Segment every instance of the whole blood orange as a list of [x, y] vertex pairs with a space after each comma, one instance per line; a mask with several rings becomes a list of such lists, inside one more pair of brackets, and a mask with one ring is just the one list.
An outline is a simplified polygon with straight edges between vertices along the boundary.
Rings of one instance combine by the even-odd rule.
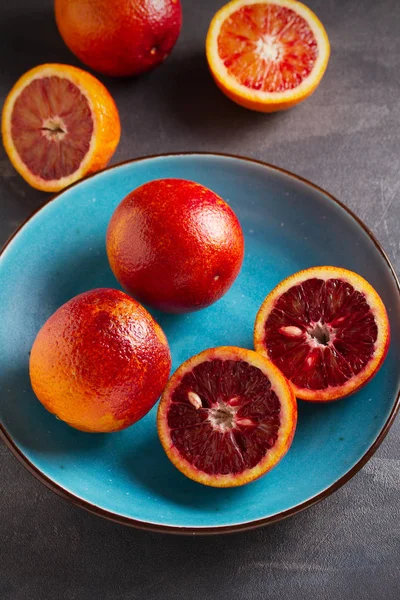
[[231, 286], [238, 274], [243, 260], [244, 248], [243, 234], [238, 219], [228, 204], [212, 191], [197, 183], [178, 179], [161, 179], [144, 184], [129, 194], [119, 205], [112, 216], [107, 233], [107, 253], [112, 270], [123, 287], [136, 298], [145, 303], [167, 312], [180, 313], [201, 309], [218, 300]]
[[228, 97], [244, 107], [263, 112], [270, 112], [289, 108], [308, 97], [317, 87], [326, 69], [330, 52], [330, 44], [323, 25], [310, 9], [296, 0], [233, 0], [218, 11], [210, 24], [206, 44], [206, 50], [209, 67], [218, 86]]
[[252, 351], [234, 347], [222, 347], [206, 350], [185, 362], [172, 376], [165, 389], [159, 405], [157, 418], [158, 432], [163, 448], [174, 465], [188, 477], [203, 484], [215, 487], [231, 487], [243, 485], [263, 475], [280, 461], [291, 445], [297, 421], [297, 407], [293, 391], [283, 375], [270, 361]]
[[7, 97], [2, 114], [2, 133], [4, 146], [14, 167], [31, 186], [44, 191], [58, 191], [86, 175], [97, 171], [105, 167], [116, 149], [120, 138], [120, 122], [118, 112], [113, 99], [103, 84], [90, 74], [75, 67], [59, 64], [44, 64], [28, 71], [17, 81]]
[[367, 281], [355, 273], [342, 268], [322, 266], [301, 271], [284, 280], [267, 296], [256, 318], [254, 340], [256, 350], [269, 358], [281, 370], [291, 383], [297, 397], [306, 400], [320, 402], [338, 399], [353, 393], [373, 377], [382, 364], [388, 350], [390, 338], [390, 328], [386, 310], [380, 297]]
[[144, 416], [156, 402], [168, 379], [171, 361], [167, 339], [159, 326], [141, 305], [121, 291], [110, 289], [97, 289], [78, 295], [59, 308], [42, 327], [33, 344], [30, 359], [30, 377], [34, 392], [46, 409], [75, 428], [90, 432], [112, 432], [128, 427]]
[[57, 25], [61, 35], [69, 49], [84, 63], [98, 72], [112, 76], [128, 76], [140, 74], [157, 66], [170, 54], [179, 36], [182, 20], [180, 0], [55, 0], [55, 13]]

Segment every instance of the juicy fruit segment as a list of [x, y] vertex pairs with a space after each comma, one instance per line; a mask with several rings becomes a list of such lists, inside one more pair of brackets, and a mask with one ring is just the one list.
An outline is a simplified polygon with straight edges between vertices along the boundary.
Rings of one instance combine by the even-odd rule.
[[[269, 379], [257, 368], [243, 361], [225, 360], [215, 359], [196, 366], [191, 373], [186, 374], [172, 396], [172, 401], [168, 416], [168, 424], [171, 430], [171, 439], [177, 449], [199, 470], [212, 475], [236, 474], [255, 467], [277, 440], [280, 423], [280, 403], [276, 394], [272, 389]], [[196, 434], [188, 433], [187, 427], [197, 427]]]
[[68, 47], [80, 60], [93, 69], [108, 76], [131, 76], [146, 72], [163, 62], [171, 52], [178, 38], [182, 22], [182, 14], [180, 0], [55, 0], [55, 17], [60, 34]]
[[290, 445], [295, 429], [297, 412], [295, 400], [289, 385], [279, 371], [270, 363], [252, 351], [230, 347], [207, 350], [183, 364], [173, 376], [163, 394], [158, 413], [158, 428], [161, 441], [167, 454], [176, 467], [189, 477], [201, 483], [216, 487], [228, 487], [242, 485], [255, 479], [269, 470], [283, 457]]
[[100, 289], [80, 294], [59, 308], [41, 328], [33, 345], [30, 358], [30, 376], [33, 389], [37, 397], [47, 410], [77, 429], [93, 432], [110, 432], [125, 428], [142, 418], [152, 407], [161, 393], [168, 379], [171, 363], [169, 348], [165, 335], [159, 326], [142, 306], [121, 291], [110, 289]]
[[118, 112], [111, 96], [101, 82], [88, 73], [71, 66], [56, 64], [45, 64], [30, 70], [18, 80], [8, 95], [2, 114], [2, 130], [3, 140], [7, 153], [15, 168], [31, 186], [44, 191], [58, 191], [86, 175], [105, 167], [117, 147], [120, 135], [120, 125]]
[[296, 0], [234, 0], [217, 12], [211, 23], [207, 38], [207, 56], [210, 68], [217, 84], [227, 96], [245, 107], [266, 112], [288, 108], [303, 100], [315, 90], [326, 69], [330, 51], [329, 42], [324, 28], [312, 11]]
[[293, 276], [281, 284], [267, 297], [257, 317], [255, 332], [255, 348], [270, 358], [291, 382], [298, 397], [316, 401], [331, 400], [342, 397], [356, 390], [375, 374], [386, 354], [389, 342], [389, 325], [385, 309], [380, 298], [367, 282], [354, 273], [332, 267], [321, 267], [307, 270]]
[[16, 100], [11, 117], [11, 132], [15, 147], [22, 161], [33, 174], [47, 181], [69, 176], [78, 169], [89, 149], [94, 127], [93, 120], [87, 99], [71, 81], [57, 76], [53, 76], [34, 80], [26, 86]]
[[273, 4], [256, 4], [243, 6], [223, 23], [218, 39], [218, 52], [229, 74], [247, 87], [266, 92], [280, 92], [296, 88], [309, 76], [315, 65], [318, 55], [318, 46], [314, 33], [305, 19], [290, 8]]
[[118, 280], [125, 289], [140, 301], [167, 312], [180, 313], [198, 310], [211, 304], [223, 296], [234, 282], [241, 268], [244, 252], [244, 240], [239, 221], [229, 205], [211, 190], [195, 182], [178, 179], [161, 179], [146, 183], [130, 193], [119, 205], [112, 216], [107, 232], [107, 252], [111, 268]]
[[[313, 278], [291, 288], [278, 299], [265, 324], [265, 341], [269, 348], [269, 357], [296, 386], [309, 388], [315, 390], [338, 386], [346, 382], [351, 376], [360, 372], [370, 360], [374, 352], [378, 331], [374, 317], [364, 295], [357, 291], [347, 282], [337, 279], [324, 280]], [[292, 326], [295, 321], [298, 326]]]

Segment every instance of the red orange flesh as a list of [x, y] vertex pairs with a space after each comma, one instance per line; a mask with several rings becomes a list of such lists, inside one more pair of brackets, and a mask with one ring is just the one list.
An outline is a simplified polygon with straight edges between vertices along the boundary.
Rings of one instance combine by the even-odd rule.
[[305, 5], [295, 0], [233, 0], [220, 9], [214, 17], [210, 25], [206, 45], [207, 57], [211, 72], [217, 84], [226, 95], [237, 103], [250, 109], [268, 112], [289, 108], [308, 97], [318, 86], [327, 66], [330, 50], [328, 38], [323, 26], [314, 13]]
[[44, 64], [28, 71], [17, 81], [8, 95], [2, 113], [2, 133], [4, 146], [14, 167], [31, 186], [44, 191], [58, 191], [90, 173], [96, 172], [106, 166], [118, 144], [120, 136], [120, 124], [118, 112], [113, 99], [103, 84], [90, 74], [75, 67], [59, 64]]
[[112, 270], [122, 286], [138, 300], [167, 312], [180, 313], [201, 309], [218, 300], [232, 285], [241, 268], [244, 252], [244, 238], [238, 219], [228, 204], [212, 191], [197, 183], [179, 179], [160, 179], [145, 184], [130, 193], [119, 205], [112, 216], [107, 233], [107, 253]]
[[215, 487], [231, 487], [243, 485], [263, 475], [279, 462], [291, 445], [297, 420], [297, 405], [292, 389], [280, 371], [269, 361], [253, 351], [234, 347], [221, 347], [206, 350], [182, 364], [169, 381], [160, 400], [157, 419], [158, 433], [165, 451], [172, 462], [183, 474], [200, 483]]
[[256, 319], [254, 341], [256, 350], [271, 360], [289, 380], [298, 398], [319, 402], [335, 400], [353, 393], [373, 377], [382, 364], [388, 350], [390, 338], [390, 328], [386, 310], [380, 297], [368, 282], [357, 274], [342, 268], [324, 266], [311, 268], [297, 273], [286, 279], [269, 294], [260, 309]]
[[70, 425], [80, 430], [94, 432], [109, 432], [126, 428], [144, 416], [152, 407], [161, 393], [168, 379], [171, 363], [169, 348], [165, 335], [159, 326], [141, 305], [121, 291], [110, 289], [97, 289], [76, 296], [57, 310], [45, 323], [35, 339], [30, 356], [30, 377], [34, 392], [45, 408]]

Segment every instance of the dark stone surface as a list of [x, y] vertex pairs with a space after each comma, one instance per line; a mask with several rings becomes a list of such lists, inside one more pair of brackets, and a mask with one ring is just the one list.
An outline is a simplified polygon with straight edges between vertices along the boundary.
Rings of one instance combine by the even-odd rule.
[[[286, 599], [398, 600], [400, 580], [400, 449], [400, 423], [398, 419], [375, 456], [346, 486], [320, 504], [282, 523], [246, 533], [208, 538], [184, 538], [142, 532], [119, 526], [88, 514], [57, 497], [33, 478], [2, 444], [0, 448], [0, 596], [1, 600], [193, 599], [211, 600], [228, 597], [253, 600]], [[123, 134], [114, 162], [152, 153], [187, 150], [208, 150], [242, 154], [274, 163], [315, 181], [346, 203], [372, 228], [398, 270], [400, 265], [400, 75], [400, 6], [397, 0], [312, 0], [308, 2], [325, 24], [333, 46], [330, 65], [319, 91], [305, 103], [289, 112], [268, 116], [247, 112], [227, 100], [215, 87], [207, 71], [203, 49], [206, 30], [213, 12], [224, 3], [216, 0], [184, 0], [184, 29], [173, 55], [161, 68], [136, 80], [103, 80], [116, 98], [123, 124]], [[2, 101], [17, 77], [29, 68], [45, 61], [78, 64], [62, 43], [54, 25], [51, 0], [3, 0], [0, 9], [0, 96]], [[16, 175], [2, 149], [0, 156], [0, 243], [48, 197], [30, 188]]]

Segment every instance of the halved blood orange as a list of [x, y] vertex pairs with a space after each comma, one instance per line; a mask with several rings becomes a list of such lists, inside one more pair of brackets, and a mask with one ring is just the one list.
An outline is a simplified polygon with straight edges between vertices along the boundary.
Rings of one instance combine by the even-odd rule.
[[283, 373], [291, 383], [296, 396], [301, 399], [319, 402], [335, 400], [353, 393], [373, 377], [383, 362], [388, 350], [390, 339], [390, 327], [385, 307], [380, 297], [368, 282], [356, 273], [345, 269], [329, 266], [322, 266], [301, 271], [284, 280], [267, 296], [258, 313], [255, 325], [254, 341], [256, 350], [271, 360]]
[[30, 70], [17, 81], [7, 97], [2, 114], [2, 133], [4, 146], [14, 167], [31, 186], [44, 191], [58, 191], [86, 175], [104, 168], [117, 147], [120, 136], [120, 124], [118, 112], [113, 99], [102, 83], [90, 74], [78, 68], [60, 64], [44, 64]]
[[215, 487], [232, 487], [246, 484], [263, 475], [278, 463], [288, 450], [293, 439], [297, 418], [297, 405], [291, 387], [279, 370], [268, 360], [253, 351], [234, 347], [221, 347], [206, 350], [182, 364], [168, 382], [159, 405], [157, 422], [159, 437], [166, 453], [172, 462], [183, 474], [200, 483]]
[[321, 22], [309, 8], [296, 0], [233, 0], [218, 11], [210, 24], [206, 44], [206, 50], [209, 66], [216, 83], [227, 96], [240, 105], [263, 112], [271, 112], [291, 107], [308, 97], [317, 87], [326, 69], [330, 53], [330, 46], [327, 34]]

